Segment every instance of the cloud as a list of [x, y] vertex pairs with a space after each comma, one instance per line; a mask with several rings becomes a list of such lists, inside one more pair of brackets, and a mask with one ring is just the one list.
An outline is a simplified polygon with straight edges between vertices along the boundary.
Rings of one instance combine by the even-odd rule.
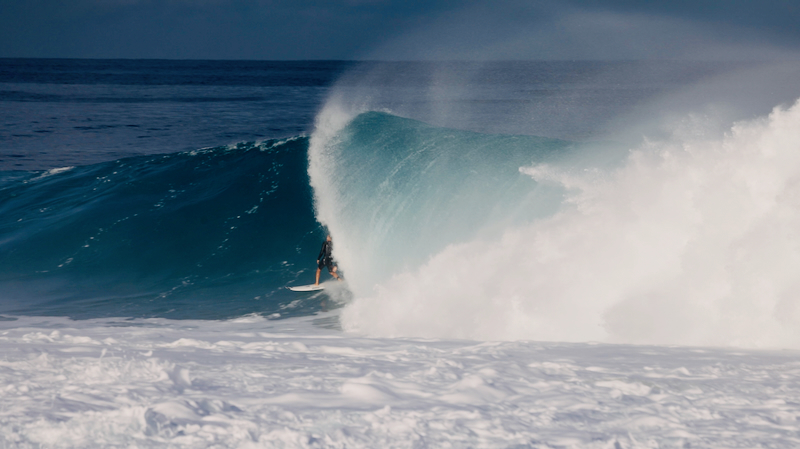
[[631, 0], [569, 0], [559, 1], [501, 0], [496, 2], [431, 0], [78, 0], [3, 0], [0, 4], [0, 56], [267, 59], [343, 59], [366, 58], [397, 59], [425, 58], [470, 59], [571, 59], [670, 57], [695, 54], [697, 49], [713, 49], [693, 57], [736, 56], [768, 46], [788, 54], [800, 47], [800, 6], [777, 0], [759, 2], [704, 0], [693, 2], [639, 2]]
[[672, 14], [657, 15], [652, 13], [591, 9], [575, 7], [557, 7], [552, 4], [532, 6], [511, 3], [507, 8], [492, 8], [485, 5], [477, 5], [449, 16], [440, 16], [424, 22], [420, 26], [374, 50], [371, 56], [382, 59], [465, 59], [472, 60], [495, 59], [688, 59], [735, 60], [797, 57], [797, 45], [791, 40], [782, 44], [771, 39], [771, 34], [738, 24], [711, 23], [695, 18], [687, 18]]

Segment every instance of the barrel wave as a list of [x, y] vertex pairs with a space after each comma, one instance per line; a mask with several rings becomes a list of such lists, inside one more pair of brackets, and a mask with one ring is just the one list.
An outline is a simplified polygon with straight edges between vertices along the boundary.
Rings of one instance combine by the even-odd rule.
[[368, 111], [357, 115], [324, 144], [312, 145], [310, 170], [316, 182], [317, 202], [321, 218], [335, 234], [337, 242], [337, 257], [346, 268], [350, 288], [359, 295], [404, 269], [418, 266], [450, 244], [495, 235], [514, 223], [522, 223], [551, 214], [557, 209], [562, 189], [540, 186], [517, 169], [523, 165], [562, 158], [569, 153], [572, 144], [566, 141], [529, 136], [493, 135], [436, 127], [383, 112]]
[[597, 147], [537, 137], [479, 134], [436, 127], [378, 112], [348, 114], [333, 100], [320, 115], [309, 149], [310, 171], [318, 219], [332, 230], [339, 258], [356, 298], [341, 314], [343, 328], [372, 335], [511, 340], [599, 341], [650, 344], [731, 345], [750, 347], [800, 347], [800, 231], [800, 152], [800, 105], [775, 108], [769, 116], [733, 123], [725, 134], [693, 133], [631, 147], [609, 145], [605, 162], [598, 164]]
[[128, 158], [93, 165], [34, 172], [1, 172], [0, 177], [0, 282], [2, 313], [30, 315], [66, 315], [77, 319], [108, 316], [222, 319], [251, 313], [289, 315], [310, 313], [319, 308], [319, 301], [307, 301], [283, 289], [284, 285], [313, 282], [313, 268], [322, 232], [314, 216], [306, 169], [308, 138], [299, 138], [240, 144], [172, 154]]

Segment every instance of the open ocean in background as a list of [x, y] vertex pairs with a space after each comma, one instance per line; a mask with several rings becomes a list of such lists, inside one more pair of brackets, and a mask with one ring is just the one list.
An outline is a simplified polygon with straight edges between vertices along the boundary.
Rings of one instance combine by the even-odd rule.
[[[436, 62], [98, 60], [0, 59], [0, 447], [65, 447], [373, 447], [691, 448], [800, 446], [800, 298], [797, 294], [800, 180], [800, 77], [796, 64], [697, 62], [567, 61]], [[334, 253], [346, 282], [336, 283], [323, 271], [324, 292], [297, 294], [284, 287], [313, 283], [317, 253], [327, 231], [334, 236]]]
[[[132, 156], [172, 153], [231, 144], [297, 136], [310, 132], [331, 86], [346, 72], [364, 84], [358, 74], [380, 69], [381, 75], [368, 79], [365, 83], [396, 91], [393, 105], [421, 102], [419, 95], [437, 87], [468, 86], [458, 90], [459, 96], [435, 98], [438, 103], [467, 103], [485, 116], [480, 120], [454, 116], [441, 120], [465, 129], [501, 131], [500, 119], [486, 119], [496, 113], [506, 125], [504, 131], [564, 138], [590, 138], [607, 120], [649, 98], [737, 65], [729, 63], [607, 62], [503, 62], [485, 63], [309, 61], [225, 61], [0, 59], [0, 170], [38, 170], [110, 161]], [[513, 113], [536, 103], [550, 107], [543, 116], [510, 119]], [[457, 73], [480, 73], [476, 78], [436, 80], [442, 69]], [[432, 119], [435, 114], [418, 110], [418, 120]]]
[[236, 143], [294, 136], [310, 131], [314, 118], [330, 86], [343, 71], [354, 63], [342, 62], [265, 62], [211, 61], [3, 59], [0, 64], [0, 96], [2, 119], [2, 151], [0, 163], [3, 170], [37, 170], [110, 161], [126, 157], [187, 151]]

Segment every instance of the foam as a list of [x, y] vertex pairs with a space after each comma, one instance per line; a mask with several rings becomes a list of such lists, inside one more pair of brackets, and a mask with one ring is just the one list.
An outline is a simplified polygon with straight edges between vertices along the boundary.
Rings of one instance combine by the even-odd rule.
[[[605, 341], [610, 342], [763, 347], [800, 347], [800, 316], [799, 273], [800, 177], [800, 104], [788, 108], [776, 107], [768, 117], [735, 123], [723, 137], [715, 139], [674, 138], [663, 142], [650, 142], [632, 151], [621, 168], [582, 172], [565, 166], [536, 165], [519, 168], [541, 184], [559, 184], [569, 191], [561, 211], [550, 217], [507, 228], [500, 238], [476, 238], [447, 246], [421, 265], [393, 273], [391, 279], [375, 282], [372, 289], [360, 288], [355, 301], [342, 314], [343, 328], [376, 336], [404, 336], [501, 340]], [[329, 204], [321, 204], [318, 210], [322, 219], [336, 218]], [[346, 272], [354, 255], [340, 261]], [[351, 285], [361, 281], [350, 276]]]
[[108, 320], [71, 321], [63, 318], [21, 318], [0, 323], [0, 446], [13, 447], [268, 447], [307, 448], [311, 447], [398, 448], [413, 446], [446, 447], [573, 447], [577, 448], [762, 446], [795, 447], [800, 443], [796, 430], [800, 390], [795, 380], [800, 373], [795, 352], [761, 352], [592, 344], [399, 339], [382, 339], [346, 334], [318, 325], [337, 316], [333, 314], [274, 321], [256, 317], [228, 321]]

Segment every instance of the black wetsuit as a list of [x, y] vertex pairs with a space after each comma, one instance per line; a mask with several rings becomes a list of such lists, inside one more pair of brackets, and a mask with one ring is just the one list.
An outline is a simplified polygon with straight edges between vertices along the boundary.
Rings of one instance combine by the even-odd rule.
[[325, 240], [322, 245], [318, 258], [318, 268], [321, 269], [326, 266], [329, 272], [333, 272], [333, 268], [332, 247], [332, 241]]

